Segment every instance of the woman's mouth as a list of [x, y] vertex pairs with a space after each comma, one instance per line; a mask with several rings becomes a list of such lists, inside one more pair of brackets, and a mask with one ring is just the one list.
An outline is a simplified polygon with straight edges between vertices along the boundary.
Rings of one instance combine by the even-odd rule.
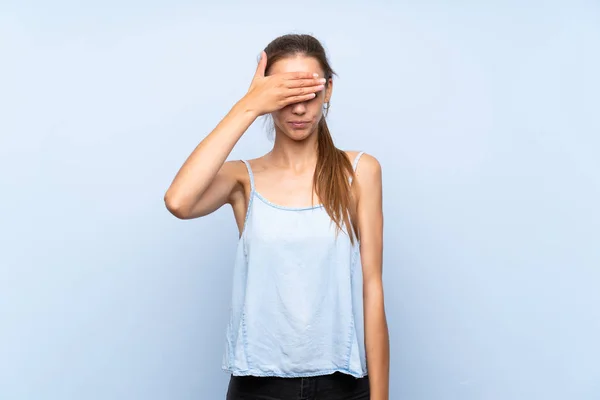
[[288, 123], [292, 128], [297, 129], [301, 129], [305, 128], [309, 125], [310, 121], [289, 121]]

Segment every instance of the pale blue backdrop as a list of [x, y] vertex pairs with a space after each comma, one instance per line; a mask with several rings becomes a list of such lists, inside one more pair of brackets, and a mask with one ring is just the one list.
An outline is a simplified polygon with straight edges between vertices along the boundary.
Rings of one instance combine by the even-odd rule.
[[[0, 400], [183, 400], [224, 398], [228, 376], [220, 370], [237, 228], [227, 207], [202, 220], [180, 222], [169, 214], [163, 204], [163, 194], [186, 156], [247, 89], [260, 51], [275, 36], [289, 32], [313, 33], [324, 42], [337, 74], [329, 121], [338, 145], [344, 149], [364, 150], [379, 158], [384, 170], [386, 304], [392, 343], [391, 400], [591, 400], [600, 398], [600, 78], [600, 4], [595, 1], [500, 1], [296, 2], [102, 1], [6, 1], [0, 5]], [[253, 158], [270, 149], [264, 126], [258, 121], [241, 140], [231, 158]]]

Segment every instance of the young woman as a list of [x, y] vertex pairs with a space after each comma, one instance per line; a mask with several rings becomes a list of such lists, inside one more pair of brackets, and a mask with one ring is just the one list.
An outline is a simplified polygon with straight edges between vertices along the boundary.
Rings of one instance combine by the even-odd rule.
[[[165, 195], [166, 208], [179, 219], [204, 217], [227, 203], [231, 205], [240, 234], [234, 271], [233, 292], [222, 367], [231, 374], [227, 396], [228, 400], [247, 399], [356, 399], [387, 400], [389, 381], [389, 344], [382, 283], [382, 194], [380, 165], [375, 158], [362, 152], [342, 151], [335, 147], [325, 119], [332, 95], [334, 73], [320, 42], [310, 35], [284, 35], [271, 42], [262, 53], [255, 75], [247, 93], [196, 148], [182, 166]], [[265, 156], [248, 161], [226, 161], [237, 141], [258, 117], [268, 114], [273, 118], [275, 132], [274, 147]]]

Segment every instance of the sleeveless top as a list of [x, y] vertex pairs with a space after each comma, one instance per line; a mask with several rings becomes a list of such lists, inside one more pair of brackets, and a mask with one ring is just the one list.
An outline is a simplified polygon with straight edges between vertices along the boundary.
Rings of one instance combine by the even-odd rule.
[[[222, 369], [236, 376], [249, 376], [307, 377], [342, 372], [358, 378], [367, 375], [364, 338], [362, 271], [358, 240], [353, 246], [345, 229], [336, 232], [336, 227], [322, 205], [306, 207], [287, 207], [274, 204], [257, 192], [250, 164], [242, 159], [248, 169], [251, 189], [243, 230], [239, 239], [233, 272], [232, 298], [225, 338], [225, 349], [222, 359]], [[355, 171], [362, 152], [352, 162]]]

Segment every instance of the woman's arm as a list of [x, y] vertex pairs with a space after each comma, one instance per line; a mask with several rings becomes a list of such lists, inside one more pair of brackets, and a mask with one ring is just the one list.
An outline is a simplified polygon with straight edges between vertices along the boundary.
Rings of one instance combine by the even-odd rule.
[[164, 196], [166, 207], [172, 214], [181, 219], [189, 219], [204, 216], [216, 210], [227, 202], [231, 203], [234, 193], [234, 189], [238, 187], [239, 163], [225, 162], [237, 142], [257, 117], [294, 103], [310, 100], [323, 88], [324, 79], [319, 79], [311, 72], [294, 72], [265, 76], [267, 54], [263, 51], [248, 92], [229, 112], [206, 138], [200, 142], [181, 167]]
[[384, 306], [384, 298], [382, 276], [383, 226], [382, 199], [382, 177], [380, 163], [373, 157], [365, 153], [361, 158], [355, 181], [358, 187], [357, 221], [361, 238], [360, 245], [363, 274], [363, 290], [365, 325], [365, 338], [367, 365], [370, 384], [371, 400], [389, 400], [389, 336]]
[[225, 163], [226, 159], [240, 138], [257, 117], [255, 113], [248, 109], [244, 102], [240, 101], [230, 111], [207, 137], [200, 142], [181, 167], [164, 196], [164, 200], [167, 208], [172, 214], [181, 219], [190, 219], [200, 217], [211, 213], [229, 201], [237, 182], [236, 175], [236, 165], [231, 162]]

